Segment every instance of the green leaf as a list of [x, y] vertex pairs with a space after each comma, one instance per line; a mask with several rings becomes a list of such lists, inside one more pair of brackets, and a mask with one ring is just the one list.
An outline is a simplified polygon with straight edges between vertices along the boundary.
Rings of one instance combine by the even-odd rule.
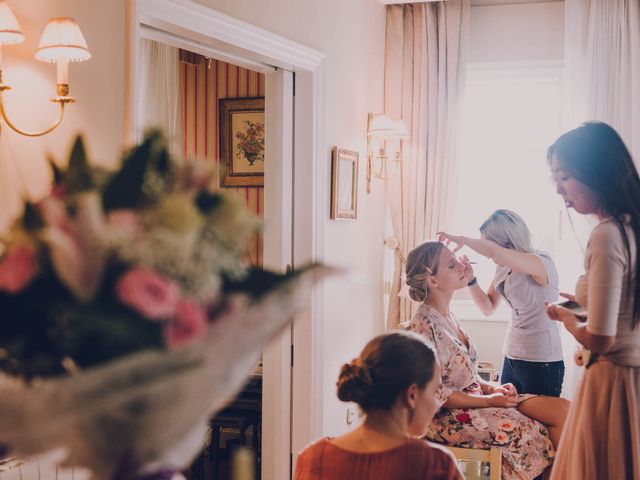
[[[123, 208], [127, 209], [138, 208], [146, 205], [163, 197], [170, 190], [172, 174], [170, 156], [161, 133], [157, 130], [151, 130], [146, 135], [142, 143], [138, 146], [133, 148], [125, 157], [121, 168], [107, 183], [103, 192], [103, 206], [106, 211]], [[149, 179], [154, 179], [150, 184]]]
[[59, 167], [54, 162], [53, 158], [50, 157], [49, 156], [47, 160], [52, 172], [52, 174], [53, 182], [55, 186], [59, 186], [62, 181], [63, 174]]
[[71, 153], [67, 170], [62, 175], [61, 182], [65, 189], [66, 193], [72, 195], [96, 188], [93, 179], [92, 170], [89, 164], [82, 136], [79, 134], [74, 143]]
[[41, 217], [36, 208], [32, 203], [25, 203], [25, 207], [24, 212], [22, 219], [22, 226], [27, 230], [37, 230], [43, 227], [44, 223], [41, 218]]

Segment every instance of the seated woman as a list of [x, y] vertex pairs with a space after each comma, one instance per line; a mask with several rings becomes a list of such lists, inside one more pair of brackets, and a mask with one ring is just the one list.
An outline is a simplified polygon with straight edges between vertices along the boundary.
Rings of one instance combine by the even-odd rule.
[[354, 480], [377, 479], [412, 480], [463, 480], [453, 457], [444, 449], [417, 438], [423, 435], [437, 408], [435, 393], [440, 387], [440, 370], [433, 351], [421, 336], [408, 332], [397, 331], [376, 337], [368, 343], [358, 358], [343, 366], [338, 381], [338, 398], [343, 401], [357, 403], [366, 414], [363, 423], [352, 431], [339, 437], [322, 439], [306, 448], [298, 457], [294, 480]]
[[406, 276], [411, 298], [422, 303], [408, 329], [423, 335], [435, 346], [441, 366], [441, 385], [436, 394], [439, 409], [427, 431], [426, 439], [453, 446], [484, 448], [495, 446], [501, 449], [503, 458], [502, 479], [533, 479], [544, 471], [548, 476], [570, 402], [560, 398], [531, 395], [519, 395], [512, 384], [495, 385], [481, 379], [477, 372], [476, 350], [471, 340], [449, 311], [454, 291], [466, 287], [469, 280], [466, 266], [456, 259], [454, 253], [440, 242], [427, 242], [412, 250], [407, 257]]

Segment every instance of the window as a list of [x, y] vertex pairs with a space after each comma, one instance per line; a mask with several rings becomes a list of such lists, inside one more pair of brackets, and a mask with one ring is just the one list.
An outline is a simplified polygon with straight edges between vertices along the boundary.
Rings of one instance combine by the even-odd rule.
[[[469, 65], [463, 111], [456, 203], [454, 215], [450, 227], [451, 232], [474, 237], [479, 236], [479, 226], [495, 210], [501, 208], [513, 210], [523, 217], [532, 233], [535, 247], [549, 252], [555, 259], [565, 213], [552, 181], [546, 160], [546, 149], [562, 132], [561, 64], [531, 64]], [[466, 249], [468, 256], [479, 263], [473, 267], [482, 287], [487, 288], [496, 269], [494, 263]], [[469, 298], [465, 288], [460, 294], [460, 298]]]

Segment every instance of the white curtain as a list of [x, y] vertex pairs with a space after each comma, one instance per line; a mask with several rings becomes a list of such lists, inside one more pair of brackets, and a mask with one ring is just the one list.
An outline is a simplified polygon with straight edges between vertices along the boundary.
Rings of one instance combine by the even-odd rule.
[[[630, 149], [637, 166], [640, 167], [640, 0], [565, 0], [565, 128], [569, 131], [585, 121], [594, 120], [603, 121], [613, 126], [620, 134]], [[562, 336], [566, 367], [563, 396], [573, 399], [584, 370], [575, 365], [572, 357], [577, 343], [570, 334], [563, 331]], [[593, 224], [588, 218], [577, 215], [572, 217], [579, 243], [585, 247]], [[573, 238], [564, 242], [566, 248], [575, 248], [576, 243]]]
[[640, 166], [640, 0], [565, 0], [565, 43], [566, 89], [569, 103], [567, 123], [569, 129], [586, 120], [599, 120], [610, 124], [618, 131], [631, 151], [636, 164]]
[[161, 128], [171, 143], [177, 145], [181, 143], [181, 135], [179, 117], [180, 111], [179, 50], [174, 47], [143, 38], [141, 46], [141, 56], [143, 87], [139, 100], [140, 125], [143, 131], [148, 128], [153, 127]]
[[407, 126], [410, 136], [408, 141], [403, 142], [401, 172], [388, 181], [387, 196], [393, 232], [398, 244], [394, 254], [394, 272], [391, 281], [387, 327], [395, 328], [411, 318], [415, 305], [407, 298], [398, 295], [402, 287], [406, 256], [413, 247], [428, 239], [432, 239], [439, 229], [445, 229], [453, 207], [457, 158], [457, 142], [459, 106], [464, 87], [469, 33], [470, 0], [450, 0], [426, 4], [394, 5], [387, 7], [385, 61], [385, 113], [393, 118], [402, 118]]

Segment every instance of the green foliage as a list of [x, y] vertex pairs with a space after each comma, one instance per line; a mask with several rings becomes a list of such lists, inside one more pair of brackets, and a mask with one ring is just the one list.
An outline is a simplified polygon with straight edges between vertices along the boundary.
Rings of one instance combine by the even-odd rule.
[[54, 179], [57, 173], [61, 184], [64, 188], [66, 193], [70, 195], [81, 193], [95, 188], [95, 185], [92, 174], [92, 169], [89, 164], [83, 139], [80, 134], [75, 141], [70, 156], [68, 168], [60, 175], [58, 170], [54, 168]]
[[[163, 348], [162, 328], [159, 324], [143, 318], [132, 310], [115, 301], [110, 286], [104, 288], [91, 304], [78, 303], [53, 274], [45, 274], [18, 295], [0, 294], [0, 304], [3, 308], [0, 318], [0, 370], [27, 378], [65, 374], [63, 363], [66, 359], [72, 359], [79, 368], [86, 368], [101, 364], [114, 358], [146, 348]], [[117, 274], [117, 269], [109, 273], [110, 278]]]
[[157, 200], [170, 191], [173, 183], [173, 177], [172, 161], [168, 149], [160, 132], [152, 130], [146, 136], [142, 144], [133, 148], [125, 157], [121, 169], [108, 180], [103, 190], [103, 206], [106, 211], [117, 209], [133, 209], [145, 206]]

